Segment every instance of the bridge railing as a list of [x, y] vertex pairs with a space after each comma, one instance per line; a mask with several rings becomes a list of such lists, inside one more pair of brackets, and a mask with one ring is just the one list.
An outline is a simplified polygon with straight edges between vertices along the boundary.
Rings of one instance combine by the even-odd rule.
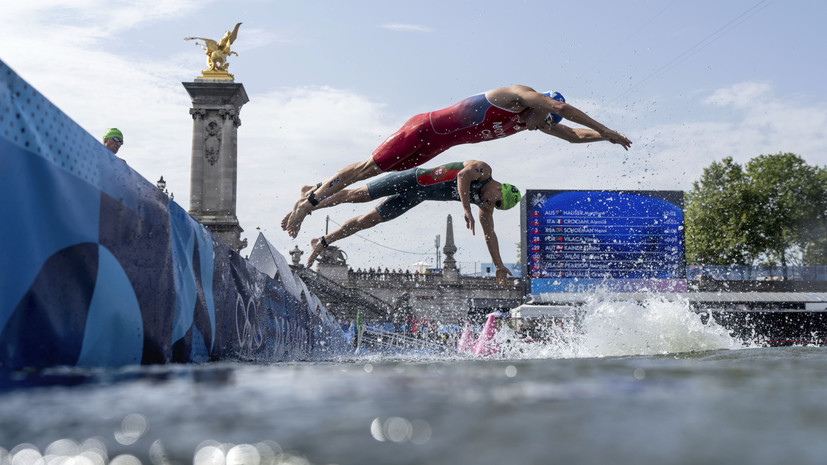
[[308, 268], [302, 267], [296, 269], [297, 274], [310, 286], [317, 286], [325, 292], [335, 295], [342, 300], [346, 299], [351, 302], [357, 302], [362, 305], [367, 312], [376, 316], [383, 317], [391, 315], [393, 311], [393, 306], [387, 302], [359, 289], [346, 287]]
[[417, 350], [440, 351], [444, 350], [445, 346], [439, 343], [420, 337], [415, 337], [400, 332], [388, 331], [369, 325], [362, 325], [359, 332], [359, 336], [357, 340], [357, 351], [364, 349], [376, 350], [386, 352]]

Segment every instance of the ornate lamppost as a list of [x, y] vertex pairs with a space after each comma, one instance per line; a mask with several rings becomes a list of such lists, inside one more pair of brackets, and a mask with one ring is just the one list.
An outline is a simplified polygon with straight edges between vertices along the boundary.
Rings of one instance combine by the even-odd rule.
[[166, 195], [172, 200], [174, 200], [174, 193], [170, 193], [167, 189], [166, 186], [166, 182], [163, 177], [162, 175], [159, 180], [156, 182], [156, 186]]

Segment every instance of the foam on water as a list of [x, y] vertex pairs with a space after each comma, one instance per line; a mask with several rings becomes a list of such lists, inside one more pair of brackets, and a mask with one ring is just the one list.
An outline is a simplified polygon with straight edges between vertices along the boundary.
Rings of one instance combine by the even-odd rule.
[[730, 335], [726, 329], [704, 314], [696, 313], [685, 300], [670, 301], [656, 294], [641, 302], [608, 300], [604, 295], [596, 294], [583, 305], [577, 324], [551, 328], [549, 341], [527, 343], [518, 341], [517, 335], [506, 326], [495, 339], [502, 346], [504, 358], [578, 358], [641, 355], [653, 355], [728, 349], [741, 349], [746, 347], [743, 342]]

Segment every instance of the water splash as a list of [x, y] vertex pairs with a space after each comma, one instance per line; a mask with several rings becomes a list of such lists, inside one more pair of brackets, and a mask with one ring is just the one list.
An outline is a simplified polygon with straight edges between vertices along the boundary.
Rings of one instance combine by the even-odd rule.
[[579, 358], [642, 355], [651, 355], [745, 348], [744, 343], [730, 335], [729, 331], [711, 319], [694, 311], [687, 300], [671, 301], [655, 294], [642, 302], [609, 300], [597, 293], [581, 307], [575, 322], [559, 326], [550, 324], [546, 329], [549, 338], [542, 342], [522, 342], [514, 331], [504, 326], [495, 339], [503, 349], [502, 358]]

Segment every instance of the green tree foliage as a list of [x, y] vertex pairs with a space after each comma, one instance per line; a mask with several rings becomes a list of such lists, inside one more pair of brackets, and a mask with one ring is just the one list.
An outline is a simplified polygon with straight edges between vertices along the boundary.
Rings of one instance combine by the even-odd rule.
[[746, 237], [749, 233], [750, 219], [742, 207], [751, 203], [744, 185], [748, 183], [741, 166], [734, 162], [730, 156], [719, 162], [714, 162], [704, 170], [701, 179], [693, 183], [693, 188], [686, 196], [685, 227], [687, 263], [692, 264], [716, 265], [743, 264], [750, 260]]
[[686, 242], [688, 263], [702, 265], [749, 265], [761, 263], [787, 265], [797, 264], [812, 265], [827, 265], [827, 169], [807, 165], [803, 159], [791, 152], [771, 155], [761, 155], [751, 160], [743, 167], [728, 157], [709, 166], [687, 195], [686, 216]]

